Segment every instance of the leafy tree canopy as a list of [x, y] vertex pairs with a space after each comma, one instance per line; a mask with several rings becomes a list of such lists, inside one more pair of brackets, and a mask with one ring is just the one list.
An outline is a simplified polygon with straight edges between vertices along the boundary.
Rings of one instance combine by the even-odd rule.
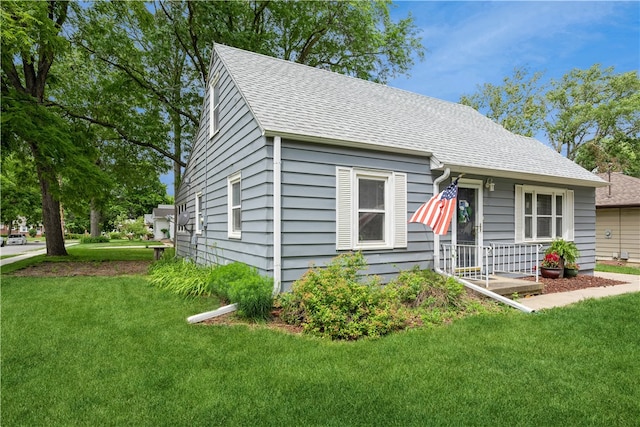
[[575, 69], [568, 72], [559, 80], [553, 80], [546, 85], [541, 83], [542, 73], [531, 74], [525, 69], [516, 69], [512, 78], [505, 78], [502, 86], [487, 84], [480, 87], [476, 94], [462, 96], [461, 102], [473, 107], [515, 133], [531, 136], [541, 132], [545, 134], [550, 145], [556, 150], [589, 170], [617, 170], [632, 176], [640, 176], [640, 81], [637, 71], [616, 74], [613, 67], [602, 68], [598, 63], [585, 70]]

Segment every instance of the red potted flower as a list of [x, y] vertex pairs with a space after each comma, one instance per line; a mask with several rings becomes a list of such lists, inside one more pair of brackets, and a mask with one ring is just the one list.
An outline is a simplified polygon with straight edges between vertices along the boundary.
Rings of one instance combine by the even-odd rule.
[[541, 264], [541, 275], [546, 278], [551, 278], [553, 279], [561, 277], [564, 269], [560, 256], [555, 252], [551, 252], [546, 254]]

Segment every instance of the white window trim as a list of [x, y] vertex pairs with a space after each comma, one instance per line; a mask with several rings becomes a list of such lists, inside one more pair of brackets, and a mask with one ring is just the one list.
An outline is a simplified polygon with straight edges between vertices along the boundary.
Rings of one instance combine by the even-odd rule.
[[[242, 196], [240, 198], [240, 205], [233, 205], [233, 185], [237, 183], [240, 185], [240, 190], [241, 196], [242, 194], [241, 173], [237, 172], [227, 178], [227, 211], [228, 221], [227, 226], [228, 234], [228, 238], [237, 239], [241, 239], [242, 234], [241, 230], [233, 230], [233, 208], [239, 208], [242, 216]], [[241, 222], [242, 225], [242, 219]]]
[[[538, 238], [536, 230], [537, 222], [535, 212], [535, 203], [539, 194], [551, 195], [553, 206], [555, 206], [556, 200], [556, 196], [562, 196], [563, 204], [562, 210], [563, 228], [561, 235], [563, 239], [570, 241], [574, 241], [574, 191], [567, 189], [550, 187], [523, 185], [515, 185], [515, 243], [545, 243], [553, 241], [556, 235], [556, 222], [555, 209], [554, 207], [551, 223], [552, 230], [551, 232], [552, 236]], [[534, 206], [532, 206], [533, 217], [532, 218], [532, 238], [525, 238], [525, 193], [532, 193]]]
[[[386, 171], [352, 168], [336, 167], [336, 250], [374, 250], [400, 248], [407, 247], [407, 217], [406, 174]], [[385, 180], [385, 219], [384, 240], [373, 242], [359, 242], [358, 235], [359, 226], [358, 221], [358, 178]]]
[[198, 192], [195, 196], [195, 234], [202, 234], [204, 226], [204, 210], [202, 206], [202, 192]]
[[[217, 73], [211, 80], [209, 87], [209, 138], [213, 138], [219, 130], [219, 123], [220, 93], [220, 89], [218, 84], [220, 79]], [[218, 122], [216, 127], [216, 121], [215, 119], [217, 113]], [[214, 104], [216, 97], [216, 93], [218, 103]]]

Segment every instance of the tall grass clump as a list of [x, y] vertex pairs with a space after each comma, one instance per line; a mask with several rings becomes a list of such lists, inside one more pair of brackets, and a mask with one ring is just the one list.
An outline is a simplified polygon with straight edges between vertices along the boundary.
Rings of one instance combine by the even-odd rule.
[[157, 287], [182, 296], [210, 296], [212, 292], [208, 278], [211, 271], [214, 267], [210, 266], [201, 266], [192, 261], [180, 258], [174, 258], [164, 257], [150, 266], [150, 283]]
[[247, 319], [260, 320], [269, 318], [273, 305], [273, 279], [259, 275], [256, 269], [239, 262], [223, 265], [213, 265], [203, 266], [184, 259], [164, 257], [150, 267], [150, 282], [158, 287], [183, 296], [209, 296], [214, 295], [224, 302], [228, 302], [237, 304], [239, 316]]

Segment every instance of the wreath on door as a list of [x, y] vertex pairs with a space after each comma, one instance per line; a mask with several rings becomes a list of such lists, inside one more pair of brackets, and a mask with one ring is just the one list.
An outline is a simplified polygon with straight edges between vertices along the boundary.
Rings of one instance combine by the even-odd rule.
[[471, 217], [472, 211], [471, 207], [468, 201], [464, 200], [460, 200], [458, 203], [458, 223], [463, 224], [465, 224], [471, 221]]

